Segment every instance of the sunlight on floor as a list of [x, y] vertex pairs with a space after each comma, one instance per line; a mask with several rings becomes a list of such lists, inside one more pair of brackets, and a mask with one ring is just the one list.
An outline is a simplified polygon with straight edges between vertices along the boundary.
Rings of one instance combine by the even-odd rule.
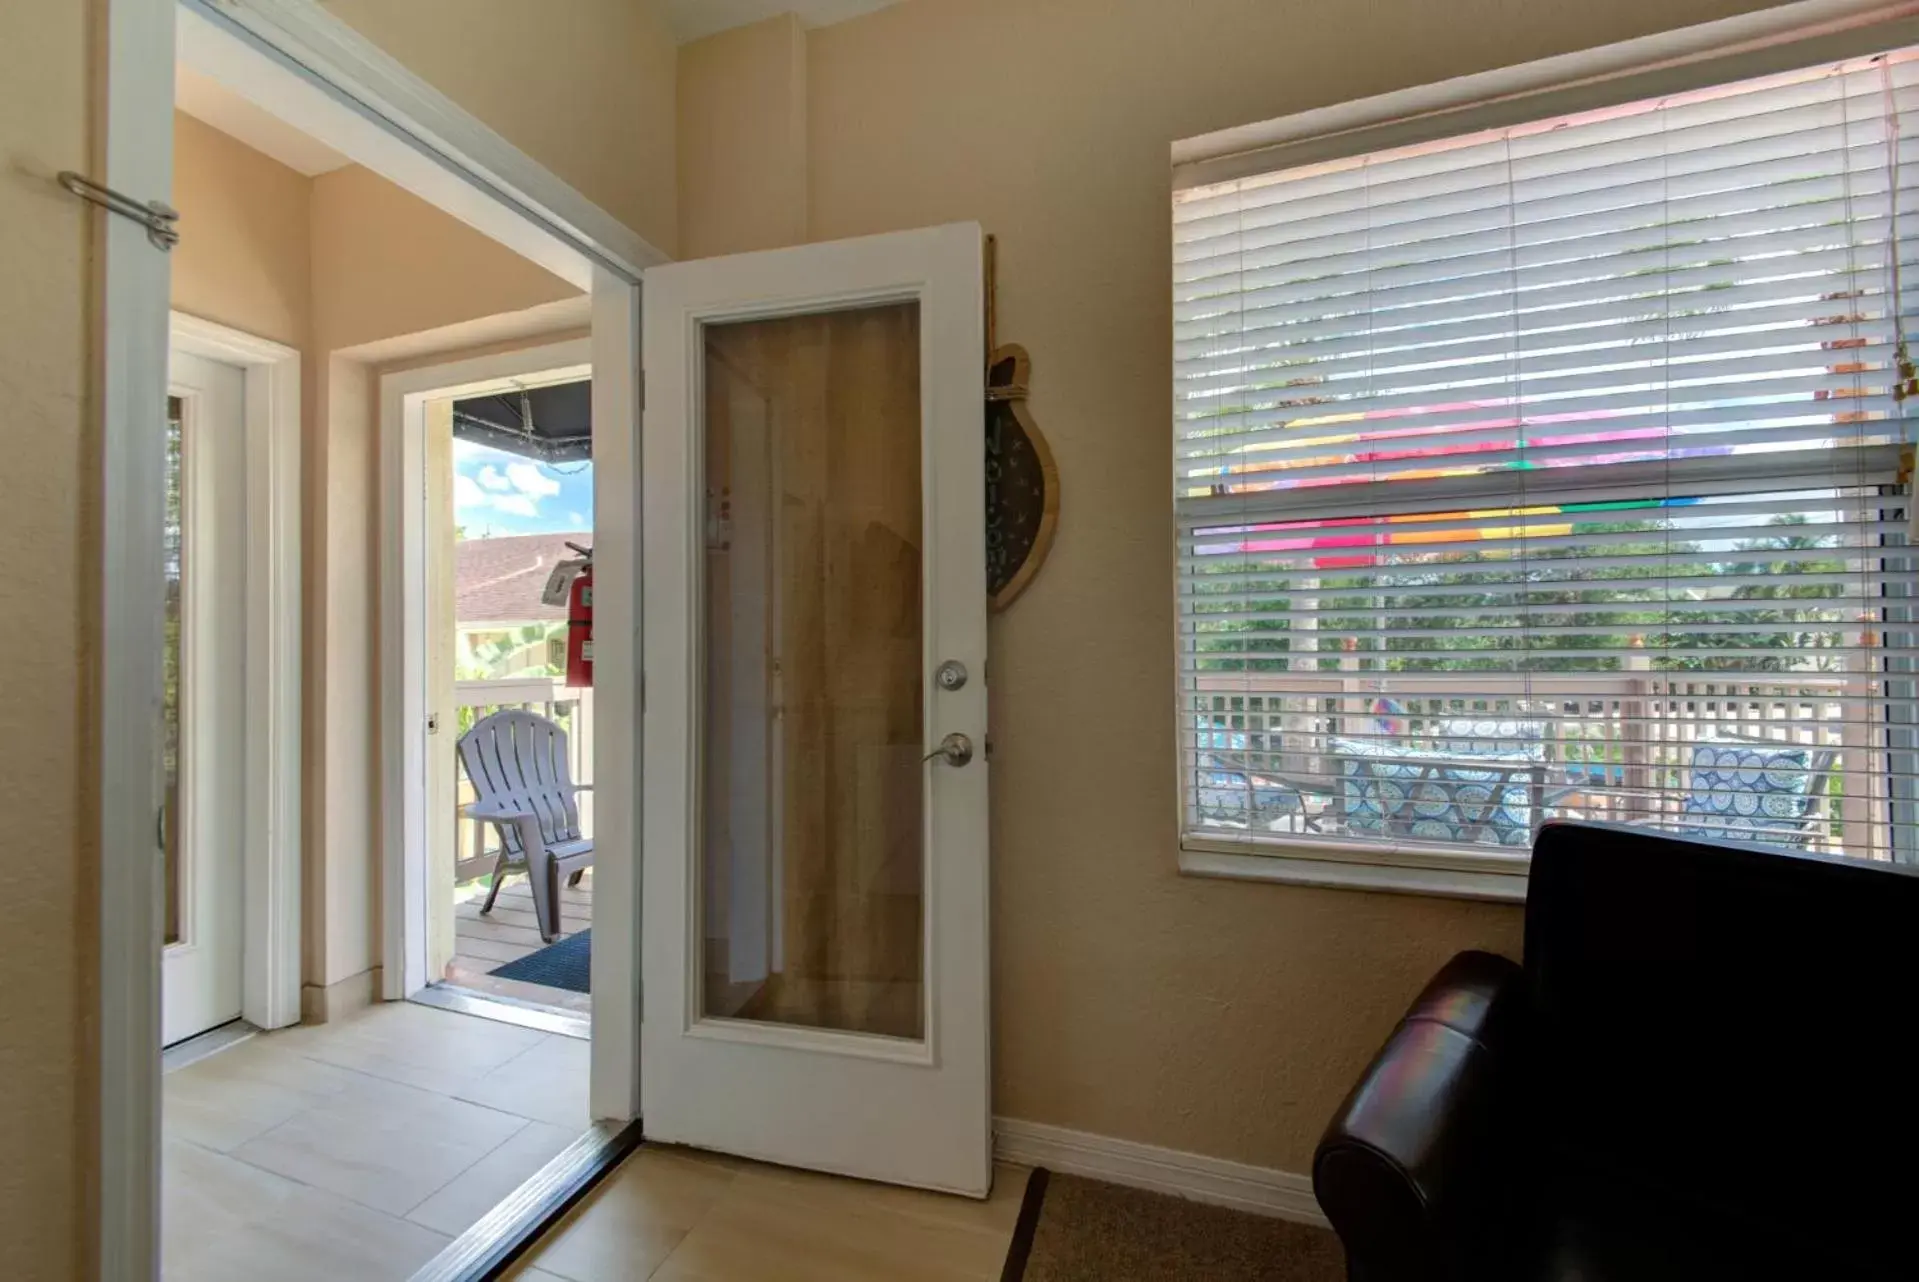
[[587, 1127], [588, 1042], [403, 1003], [381, 1005], [339, 1021], [260, 1035], [163, 1078], [163, 1265], [166, 1282], [287, 1282], [404, 1279], [577, 1137]]
[[528, 1282], [802, 1282], [968, 1282], [1000, 1278], [1028, 1173], [1012, 1166], [996, 1167], [993, 1195], [983, 1201], [819, 1175], [676, 1148], [647, 1145], [633, 1155], [525, 1257], [526, 1264], [510, 1277]]

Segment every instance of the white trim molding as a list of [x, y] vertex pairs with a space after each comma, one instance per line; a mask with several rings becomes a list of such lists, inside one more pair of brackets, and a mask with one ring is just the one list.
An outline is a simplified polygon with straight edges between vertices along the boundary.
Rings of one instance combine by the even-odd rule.
[[[98, 1126], [91, 1141], [97, 1182], [90, 1190], [93, 1273], [102, 1278], [151, 1278], [159, 1272], [161, 864], [156, 844], [159, 786], [162, 565], [158, 556], [165, 453], [153, 417], [166, 392], [168, 261], [133, 220], [94, 214], [101, 283], [97, 396], [101, 424], [97, 502], [101, 571], [95, 597], [100, 636], [99, 679], [90, 703], [96, 718], [99, 877]], [[368, 168], [583, 289], [594, 290], [596, 331], [604, 293], [636, 316], [639, 272], [666, 257], [310, 0], [107, 0], [101, 23], [102, 131], [91, 178], [143, 199], [171, 199], [173, 77], [176, 58]], [[637, 1038], [630, 1054], [595, 1055], [596, 1099], [638, 1098]], [[639, 708], [601, 699], [600, 734], [638, 736]], [[601, 821], [602, 861], [637, 859], [637, 835]], [[635, 664], [637, 638], [615, 635], [600, 646], [607, 667]], [[610, 492], [638, 494], [637, 474], [605, 477]], [[292, 458], [269, 466], [265, 484], [284, 485]], [[299, 664], [299, 652], [269, 644], [271, 663]], [[634, 432], [637, 410], [609, 420]], [[263, 812], [269, 831], [278, 821], [277, 799]], [[636, 566], [637, 544], [616, 554]], [[283, 914], [289, 898], [267, 891]], [[621, 385], [638, 388], [637, 368]]]
[[590, 1052], [589, 1117], [598, 1120], [621, 1120], [640, 1116], [642, 739], [644, 703], [641, 598], [641, 415], [640, 290], [625, 287], [604, 267], [595, 272], [590, 345], [594, 470], [594, 697], [593, 742], [595, 865], [594, 941], [590, 963], [593, 1026]]
[[591, 376], [592, 340], [574, 339], [380, 376], [380, 558], [379, 645], [381, 800], [381, 872], [383, 891], [382, 997], [401, 1001], [426, 987], [435, 977], [428, 974], [426, 688], [425, 658], [427, 533], [424, 527], [425, 461], [425, 406], [429, 400], [490, 394], [535, 385], [573, 381]]
[[[242, 96], [259, 102], [264, 78], [284, 82], [272, 100], [277, 117], [582, 288], [591, 290], [594, 265], [611, 270], [625, 283], [637, 283], [641, 271], [668, 257], [313, 0], [181, 0], [180, 51], [182, 62]], [[276, 64], [263, 68], [258, 54]]]
[[1316, 1201], [1310, 1176], [1010, 1118], [995, 1118], [995, 1160], [1103, 1180], [1110, 1183], [1183, 1197], [1191, 1200], [1322, 1227], [1330, 1225]]
[[[115, 1280], [157, 1277], [160, 1233], [160, 1074], [163, 863], [158, 836], [161, 766], [163, 568], [160, 553], [165, 482], [164, 434], [156, 428], [167, 390], [168, 258], [133, 220], [98, 211], [92, 217], [99, 286], [95, 399], [100, 414], [99, 469], [91, 507], [97, 513], [100, 569], [92, 611], [99, 629], [98, 676], [89, 698], [96, 763], [98, 928], [98, 1110], [88, 1194], [93, 1210], [91, 1263], [98, 1277]], [[138, 200], [172, 200], [173, 0], [109, 0], [99, 18], [99, 56], [93, 72], [103, 85], [99, 135], [90, 178]]]
[[243, 872], [244, 898], [242, 1013], [247, 1022], [265, 1030], [286, 1026], [300, 1020], [301, 924], [301, 357], [293, 348], [177, 311], [170, 314], [169, 335], [173, 349], [240, 367], [244, 375], [244, 465], [246, 510], [244, 704], [246, 759]]
[[1330, 858], [1324, 849], [1276, 845], [1260, 853], [1200, 846], [1189, 840], [1179, 851], [1178, 866], [1182, 874], [1223, 879], [1507, 902], [1525, 902], [1530, 859], [1515, 859], [1511, 870], [1467, 869], [1409, 862], [1388, 862], [1390, 856]]

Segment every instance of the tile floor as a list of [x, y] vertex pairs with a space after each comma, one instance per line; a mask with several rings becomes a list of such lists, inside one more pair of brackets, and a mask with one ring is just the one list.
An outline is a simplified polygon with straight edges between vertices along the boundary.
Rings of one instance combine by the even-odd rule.
[[529, 1252], [515, 1279], [526, 1282], [813, 1282], [975, 1282], [1000, 1278], [1028, 1174], [1023, 1168], [999, 1167], [990, 1199], [983, 1202], [800, 1172], [685, 1150], [648, 1145], [641, 1148]]
[[[587, 1042], [409, 1004], [389, 1004], [336, 1023], [266, 1034], [168, 1074], [164, 1080], [164, 1276], [167, 1282], [319, 1282], [404, 1280], [571, 1141], [586, 1125]], [[514, 1277], [524, 1282], [970, 1282], [999, 1278], [1028, 1173], [1001, 1166], [991, 1198], [982, 1202], [800, 1172], [681, 1149], [645, 1145], [531, 1250]]]
[[588, 1042], [403, 1003], [377, 1006], [340, 1022], [264, 1034], [166, 1075], [163, 1082], [163, 1269], [167, 1282], [362, 1280], [404, 1279], [580, 1134], [587, 1124]]

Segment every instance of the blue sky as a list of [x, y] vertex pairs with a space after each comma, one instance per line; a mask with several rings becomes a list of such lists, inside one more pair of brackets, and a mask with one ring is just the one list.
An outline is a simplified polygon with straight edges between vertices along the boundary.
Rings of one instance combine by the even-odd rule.
[[474, 442], [457, 439], [453, 442], [454, 478], [454, 520], [468, 538], [592, 530], [592, 470], [590, 462], [565, 463], [555, 467]]

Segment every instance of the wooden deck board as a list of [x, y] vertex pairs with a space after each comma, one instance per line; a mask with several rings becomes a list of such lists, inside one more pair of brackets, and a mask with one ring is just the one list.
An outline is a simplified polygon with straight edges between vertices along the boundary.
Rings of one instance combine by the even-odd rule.
[[[537, 918], [529, 901], [523, 908], [518, 902], [509, 903], [503, 896], [490, 913], [482, 914], [480, 904], [468, 903], [456, 905], [456, 920], [489, 922], [500, 925], [518, 926], [529, 929], [537, 929]], [[568, 934], [591, 925], [591, 912], [577, 908], [563, 907], [561, 913], [562, 932]]]
[[[582, 1014], [591, 1012], [588, 995], [492, 976], [491, 970], [534, 953], [546, 946], [539, 936], [529, 884], [523, 874], [515, 874], [502, 886], [493, 911], [483, 916], [480, 911], [485, 896], [464, 899], [455, 905], [455, 954], [444, 975], [448, 982], [467, 989], [532, 1001]], [[592, 926], [592, 881], [590, 871], [579, 887], [561, 887], [561, 923], [563, 936], [570, 936]]]

